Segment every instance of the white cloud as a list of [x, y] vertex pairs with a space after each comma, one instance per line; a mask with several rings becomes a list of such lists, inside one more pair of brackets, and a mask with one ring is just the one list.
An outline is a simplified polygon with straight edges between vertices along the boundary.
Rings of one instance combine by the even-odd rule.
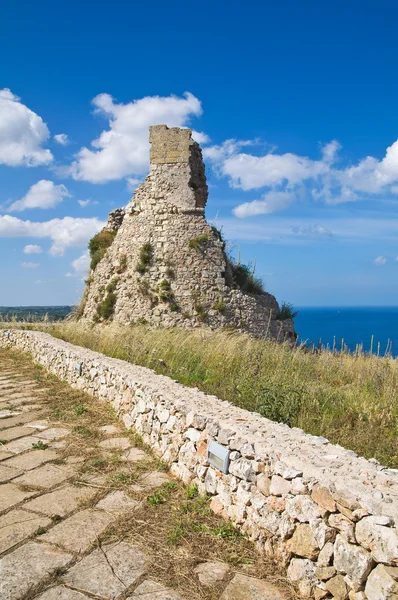
[[39, 263], [27, 262], [22, 262], [21, 265], [22, 268], [32, 269], [37, 268], [41, 265]]
[[8, 88], [0, 90], [0, 163], [9, 166], [26, 166], [31, 167], [41, 165], [46, 165], [52, 162], [53, 158], [50, 150], [43, 148], [43, 144], [48, 140], [50, 134], [47, 126], [39, 116], [22, 103], [18, 97], [12, 93]]
[[295, 234], [305, 236], [305, 237], [316, 238], [329, 237], [329, 238], [333, 237], [332, 231], [319, 224], [314, 224], [316, 225], [302, 226], [300, 227], [296, 226], [291, 229]]
[[65, 146], [69, 143], [69, 138], [67, 134], [61, 133], [62, 134], [57, 134], [53, 136], [55, 141], [59, 144]]
[[79, 205], [83, 208], [89, 205], [91, 201], [89, 200], [78, 200]]
[[378, 256], [373, 260], [373, 264], [377, 266], [384, 266], [388, 261], [387, 257], [383, 256]]
[[11, 204], [8, 210], [11, 212], [15, 211], [20, 212], [27, 209], [38, 208], [46, 209], [55, 207], [58, 204], [66, 197], [71, 197], [67, 189], [64, 184], [56, 185], [52, 181], [45, 180], [41, 180], [33, 185], [31, 187], [23, 198]]
[[109, 129], [103, 131], [100, 136], [91, 143], [93, 149], [84, 147], [77, 154], [73, 163], [68, 169], [68, 174], [77, 180], [89, 181], [93, 183], [102, 183], [130, 176], [143, 175], [148, 170], [149, 152], [148, 129], [150, 125], [163, 124], [170, 126], [186, 126], [192, 116], [199, 116], [202, 112], [200, 101], [194, 96], [188, 92], [182, 97], [173, 96], [165, 97], [147, 97], [125, 104], [115, 102], [111, 95], [103, 93], [97, 96], [92, 101], [95, 108], [95, 113], [105, 116], [109, 121]]
[[24, 247], [23, 252], [26, 254], [39, 254], [43, 252], [42, 248], [38, 245], [35, 245], [29, 244]]
[[90, 259], [88, 250], [72, 262], [71, 265], [75, 273], [70, 272], [66, 273], [66, 277], [72, 277], [76, 276], [82, 279], [86, 277], [89, 270], [90, 263]]
[[316, 219], [304, 217], [291, 217], [275, 215], [271, 215], [266, 219], [239, 220], [234, 218], [220, 219], [217, 226], [222, 229], [226, 239], [237, 241], [277, 243], [291, 245], [313, 243], [317, 238], [330, 238], [329, 231], [335, 240], [348, 244], [369, 243], [369, 240], [385, 243], [395, 243], [398, 238], [398, 218], [377, 218], [373, 216], [357, 218], [346, 214], [338, 218], [328, 218], [327, 227], [320, 225]]
[[193, 130], [192, 133], [192, 137], [198, 144], [203, 145], [207, 144], [211, 141], [209, 136], [206, 133]]
[[[204, 156], [211, 161], [217, 174], [227, 178], [231, 187], [247, 190], [266, 188], [268, 193], [259, 200], [238, 206], [234, 212], [239, 216], [248, 216], [256, 214], [273, 212], [272, 203], [266, 201], [269, 193], [296, 193], [305, 191], [310, 198], [330, 205], [369, 199], [376, 194], [397, 194], [398, 186], [398, 140], [388, 147], [384, 158], [380, 160], [370, 156], [361, 160], [355, 165], [337, 168], [336, 163], [339, 158], [338, 153], [341, 148], [340, 144], [335, 140], [321, 147], [321, 158], [317, 160], [291, 153], [278, 154], [275, 150], [259, 156], [242, 151], [243, 146], [250, 146], [250, 141], [228, 140], [222, 144], [204, 148]], [[285, 208], [292, 203], [286, 201]]]
[[50, 254], [55, 255], [62, 255], [67, 248], [72, 247], [83, 247], [87, 245], [89, 239], [101, 229], [107, 224], [96, 218], [81, 218], [65, 217], [61, 219], [53, 219], [49, 221], [39, 222], [25, 221], [9, 215], [0, 216], [0, 237], [9, 238], [21, 238], [25, 237], [36, 238], [48, 238], [52, 240], [52, 245], [50, 249]]
[[296, 194], [285, 191], [270, 191], [262, 196], [261, 200], [256, 200], [244, 203], [234, 208], [233, 212], [237, 217], [242, 218], [264, 214], [269, 214], [283, 210], [296, 201]]

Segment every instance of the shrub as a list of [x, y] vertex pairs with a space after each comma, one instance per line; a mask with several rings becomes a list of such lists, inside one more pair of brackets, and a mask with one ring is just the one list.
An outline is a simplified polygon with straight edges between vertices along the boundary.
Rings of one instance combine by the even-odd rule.
[[126, 255], [122, 255], [120, 259], [119, 265], [117, 269], [117, 273], [120, 274], [124, 272], [127, 268], [127, 257]]
[[101, 303], [97, 307], [97, 316], [105, 320], [109, 320], [113, 315], [117, 299], [117, 296], [115, 292], [119, 279], [117, 278], [113, 278], [106, 288], [107, 294]]
[[290, 303], [286, 302], [282, 302], [281, 304], [281, 308], [279, 316], [279, 320], [293, 319], [298, 315], [298, 311], [295, 311], [293, 305]]
[[148, 269], [153, 257], [153, 247], [151, 243], [147, 242], [141, 247], [139, 255], [139, 261], [136, 267], [136, 271], [141, 274], [144, 274]]
[[90, 240], [89, 245], [89, 249], [91, 260], [90, 267], [93, 271], [104, 256], [107, 250], [111, 245], [115, 237], [116, 232], [110, 231], [104, 229], [97, 234]]
[[203, 251], [206, 245], [209, 240], [209, 235], [207, 234], [201, 234], [193, 238], [189, 241], [189, 247], [197, 251]]
[[172, 299], [173, 297], [173, 291], [171, 290], [171, 286], [169, 281], [165, 279], [160, 282], [160, 283], [158, 287], [158, 295], [160, 299], [164, 302], [166, 302]]
[[214, 303], [212, 307], [215, 310], [221, 313], [222, 314], [224, 313], [226, 309], [226, 305], [224, 301], [220, 298], [215, 302]]
[[233, 280], [238, 287], [243, 291], [249, 293], [258, 295], [264, 293], [264, 289], [263, 284], [261, 279], [254, 276], [254, 270], [251, 265], [247, 265], [240, 263], [236, 264], [232, 263]]

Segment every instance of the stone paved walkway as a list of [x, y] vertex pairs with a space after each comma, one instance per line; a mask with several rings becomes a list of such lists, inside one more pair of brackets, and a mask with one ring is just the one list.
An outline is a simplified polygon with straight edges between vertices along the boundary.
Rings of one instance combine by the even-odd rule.
[[[32, 378], [32, 366], [0, 352], [0, 600], [86, 600], [90, 599], [113, 600], [182, 600], [182, 596], [156, 577], [156, 544], [148, 544], [139, 533], [129, 536], [124, 528], [118, 538], [119, 526], [145, 511], [145, 506], [163, 502], [169, 491], [176, 485], [165, 471], [153, 470], [154, 459], [143, 449], [134, 447], [132, 440], [114, 418], [109, 417], [109, 423], [97, 427], [94, 440], [93, 430], [81, 425], [67, 426], [61, 420], [51, 419], [48, 404], [48, 391]], [[196, 597], [217, 600], [286, 600], [289, 596], [287, 589], [282, 589], [267, 580], [250, 577], [223, 561], [200, 560], [193, 571]], [[116, 465], [114, 473], [108, 471], [104, 474], [84, 465], [103, 465], [105, 460]], [[84, 414], [87, 410], [84, 405], [74, 404], [75, 415]], [[120, 482], [120, 489], [109, 481]], [[79, 434], [85, 444], [79, 446]]]

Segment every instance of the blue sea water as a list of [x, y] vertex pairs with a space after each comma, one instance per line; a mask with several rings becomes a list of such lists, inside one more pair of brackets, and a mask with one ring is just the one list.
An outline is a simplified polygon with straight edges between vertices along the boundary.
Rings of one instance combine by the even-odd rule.
[[341, 349], [342, 339], [349, 350], [355, 351], [357, 345], [362, 343], [364, 352], [369, 352], [372, 344], [373, 353], [377, 353], [379, 348], [380, 355], [384, 355], [388, 346], [393, 356], [398, 357], [398, 307], [302, 307], [297, 309], [299, 313], [295, 319], [295, 326], [299, 337], [299, 341], [316, 346], [320, 345], [333, 347], [334, 342], [337, 349]]

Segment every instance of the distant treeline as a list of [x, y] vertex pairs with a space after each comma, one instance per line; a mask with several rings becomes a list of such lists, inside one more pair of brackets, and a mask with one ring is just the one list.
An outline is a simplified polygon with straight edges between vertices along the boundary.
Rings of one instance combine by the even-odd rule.
[[61, 321], [69, 314], [70, 314], [74, 307], [64, 305], [66, 306], [24, 306], [0, 307], [0, 321], [5, 322], [10, 322], [14, 321], [21, 322], [53, 321]]

